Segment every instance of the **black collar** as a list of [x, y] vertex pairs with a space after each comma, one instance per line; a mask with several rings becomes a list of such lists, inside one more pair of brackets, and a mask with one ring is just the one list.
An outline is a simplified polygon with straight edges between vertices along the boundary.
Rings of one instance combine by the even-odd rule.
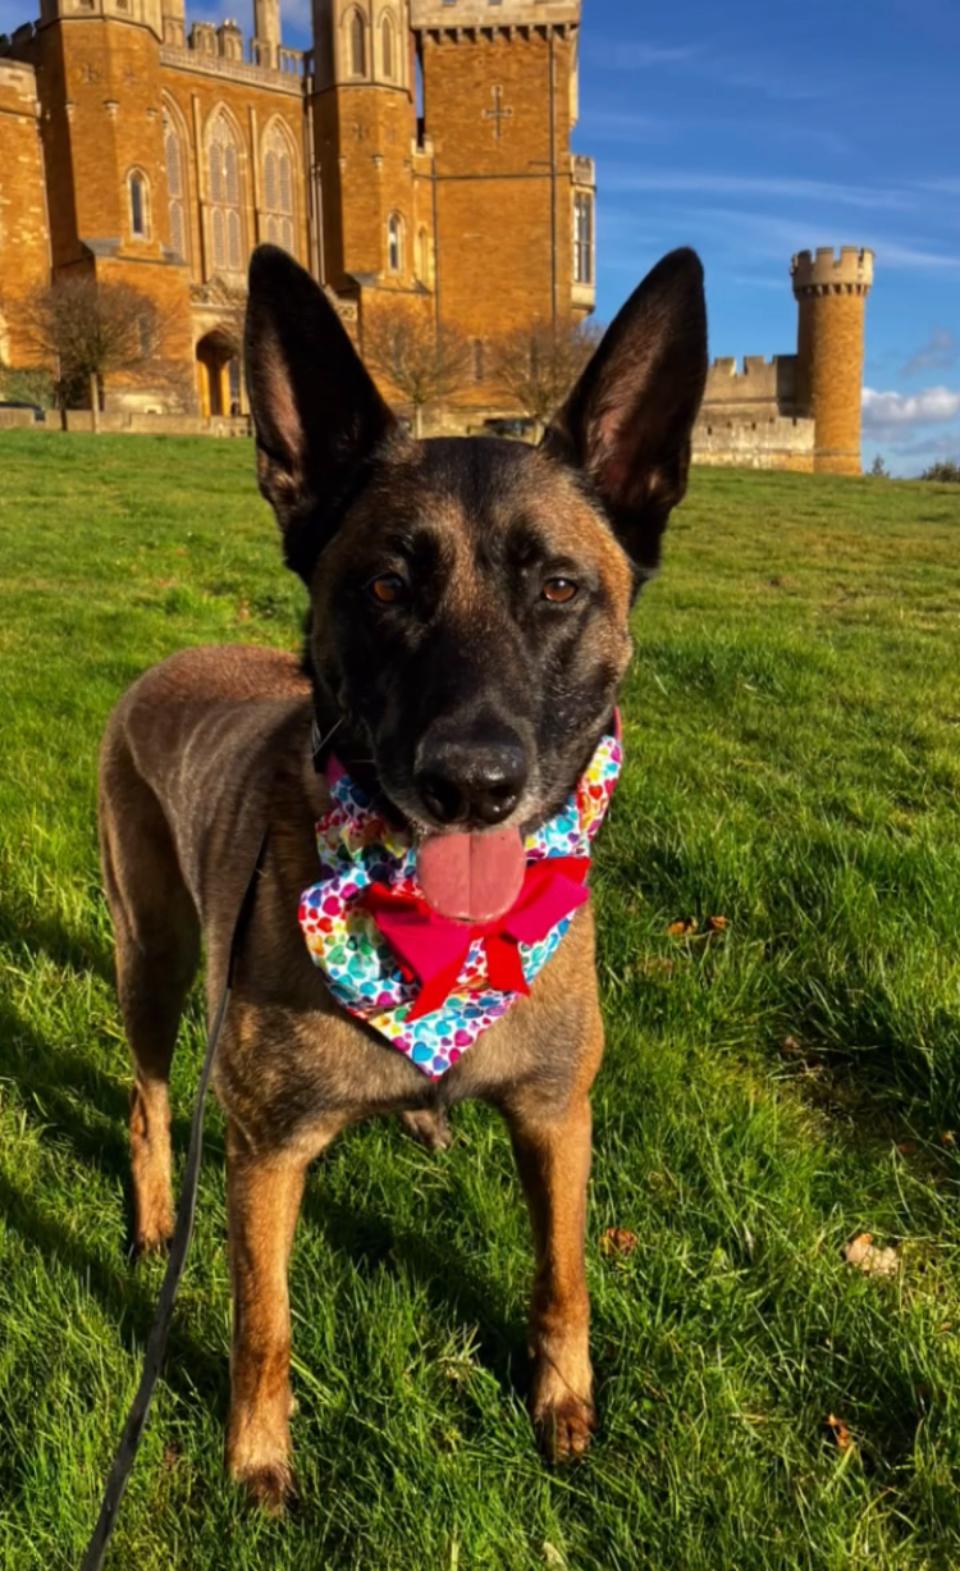
[[333, 725], [325, 734], [321, 730], [315, 713], [311, 725], [311, 750], [314, 769], [317, 774], [322, 774], [325, 768], [328, 744], [344, 722], [344, 715], [339, 716]]

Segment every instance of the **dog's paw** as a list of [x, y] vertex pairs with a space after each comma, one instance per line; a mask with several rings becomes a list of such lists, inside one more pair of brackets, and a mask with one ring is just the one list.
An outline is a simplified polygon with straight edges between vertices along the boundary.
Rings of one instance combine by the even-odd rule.
[[562, 1401], [535, 1410], [533, 1416], [534, 1424], [541, 1449], [550, 1462], [560, 1464], [577, 1459], [587, 1451], [596, 1428], [596, 1412], [592, 1405], [569, 1395]]
[[294, 1480], [290, 1465], [281, 1461], [267, 1464], [251, 1464], [238, 1468], [231, 1468], [232, 1477], [245, 1491], [251, 1503], [268, 1514], [275, 1516], [282, 1515], [294, 1497]]
[[135, 1262], [145, 1257], [163, 1255], [168, 1252], [174, 1229], [171, 1220], [160, 1219], [159, 1223], [148, 1226], [138, 1226], [135, 1231], [130, 1250], [131, 1256]]
[[424, 1110], [400, 1114], [402, 1123], [409, 1134], [428, 1150], [437, 1151], [449, 1148], [452, 1143], [453, 1136], [445, 1111]]

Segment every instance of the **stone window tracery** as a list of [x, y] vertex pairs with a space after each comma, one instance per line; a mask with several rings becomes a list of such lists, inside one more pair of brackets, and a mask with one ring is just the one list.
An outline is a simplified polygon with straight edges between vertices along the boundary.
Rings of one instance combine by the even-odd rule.
[[216, 272], [239, 272], [243, 266], [243, 259], [239, 150], [234, 130], [222, 110], [216, 118], [208, 138], [208, 157], [210, 233], [212, 270]]
[[188, 259], [187, 230], [185, 212], [185, 185], [183, 151], [179, 132], [169, 113], [164, 112], [164, 150], [167, 182], [170, 248], [184, 260]]
[[593, 283], [593, 198], [589, 193], [579, 192], [574, 197], [574, 281], [578, 284], [589, 285]]
[[354, 8], [350, 14], [348, 28], [350, 68], [351, 74], [355, 76], [365, 76], [367, 69], [366, 25], [362, 13]]
[[132, 170], [128, 177], [130, 233], [133, 237], [139, 239], [149, 239], [149, 194], [146, 176], [140, 170]]
[[404, 235], [403, 218], [397, 213], [390, 213], [387, 224], [387, 252], [388, 268], [391, 273], [398, 274], [402, 271], [403, 265]]
[[396, 52], [393, 19], [386, 13], [381, 20], [381, 62], [383, 77], [388, 80], [393, 80], [396, 74], [395, 57]]
[[268, 131], [264, 145], [263, 192], [263, 238], [295, 254], [295, 214], [293, 194], [294, 186], [294, 161], [288, 140], [279, 125], [275, 124]]

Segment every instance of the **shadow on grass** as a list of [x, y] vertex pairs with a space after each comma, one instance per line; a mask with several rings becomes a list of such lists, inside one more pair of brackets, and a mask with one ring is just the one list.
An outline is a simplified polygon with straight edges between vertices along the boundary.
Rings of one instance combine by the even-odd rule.
[[478, 1358], [504, 1388], [524, 1393], [527, 1367], [526, 1329], [522, 1320], [510, 1313], [492, 1277], [446, 1237], [440, 1244], [415, 1228], [396, 1229], [388, 1211], [360, 1211], [329, 1199], [324, 1192], [322, 1166], [305, 1194], [302, 1217], [307, 1224], [317, 1228], [342, 1255], [352, 1262], [359, 1275], [371, 1276], [376, 1272], [402, 1265], [425, 1291], [431, 1307], [441, 1314], [452, 1309], [465, 1322], [476, 1327]]
[[[55, 1261], [74, 1273], [114, 1323], [121, 1346], [139, 1359], [153, 1320], [158, 1286], [120, 1256], [113, 1266], [82, 1242], [60, 1220], [47, 1215], [31, 1196], [18, 1189], [10, 1180], [0, 1174], [0, 1210], [8, 1226], [49, 1261]], [[226, 1407], [227, 1361], [186, 1333], [175, 1317], [164, 1372], [165, 1382], [183, 1397], [195, 1392]]]
[[0, 902], [0, 941], [15, 950], [20, 947], [45, 955], [55, 964], [82, 974], [92, 972], [110, 985], [115, 981], [112, 948], [93, 939], [86, 933], [80, 934], [67, 928], [59, 919]]
[[[115, 1267], [76, 1240], [64, 1224], [45, 1215], [40, 1205], [8, 1179], [0, 1180], [0, 1209], [23, 1239], [78, 1274], [116, 1324], [121, 1341], [128, 1351], [140, 1350], [152, 1321], [156, 1288], [124, 1260], [132, 1240], [128, 1144], [125, 1129], [129, 1103], [124, 1090], [78, 1052], [51, 1046], [5, 1002], [0, 1003], [0, 1037], [5, 1044], [4, 1076], [18, 1086], [26, 1106], [40, 1110], [39, 1134], [53, 1146], [67, 1144], [78, 1161], [125, 1185], [128, 1232]], [[302, 1222], [321, 1231], [362, 1276], [401, 1262], [424, 1288], [438, 1311], [451, 1309], [477, 1328], [479, 1357], [504, 1386], [513, 1387], [516, 1372], [526, 1369], [524, 1327], [507, 1313], [491, 1279], [450, 1242], [436, 1243], [415, 1229], [396, 1230], [387, 1211], [362, 1211], [332, 1200], [324, 1191], [322, 1163], [317, 1178], [306, 1190]], [[204, 1389], [225, 1405], [226, 1361], [174, 1330], [165, 1376], [174, 1390]], [[175, 1153], [184, 1154], [189, 1136], [189, 1119], [177, 1118], [172, 1130]], [[206, 1161], [224, 1163], [223, 1142], [213, 1131], [205, 1139]]]

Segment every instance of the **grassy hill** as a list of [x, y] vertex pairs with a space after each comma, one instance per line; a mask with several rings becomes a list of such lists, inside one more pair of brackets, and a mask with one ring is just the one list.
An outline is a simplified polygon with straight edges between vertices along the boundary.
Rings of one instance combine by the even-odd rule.
[[[221, 1475], [229, 1335], [221, 1124], [213, 1112], [197, 1230], [166, 1374], [122, 1514], [111, 1565], [145, 1571], [293, 1568], [729, 1571], [956, 1566], [960, 1541], [960, 490], [948, 486], [701, 471], [673, 527], [663, 575], [638, 607], [636, 659], [624, 696], [629, 766], [601, 845], [596, 879], [609, 1053], [598, 1084], [589, 1258], [602, 1432], [586, 1464], [554, 1475], [536, 1457], [523, 1407], [524, 1322], [531, 1258], [505, 1134], [492, 1112], [461, 1110], [451, 1151], [429, 1157], [387, 1122], [342, 1137], [312, 1177], [292, 1269], [300, 1508], [279, 1524], [250, 1514]], [[296, 643], [302, 592], [280, 565], [271, 517], [255, 493], [248, 444], [141, 438], [46, 437], [31, 432], [0, 435], [0, 1562], [18, 1571], [76, 1566], [137, 1373], [162, 1267], [126, 1262], [126, 1103], [130, 1077], [111, 985], [110, 937], [98, 881], [93, 808], [96, 745], [109, 705], [143, 667], [182, 645], [220, 640]], [[181, 1159], [203, 1032], [196, 1004], [177, 1061], [175, 1142]], [[861, 1233], [896, 1251], [893, 1274], [847, 1264], [842, 1249]], [[636, 1235], [632, 1251], [601, 1247], [611, 1227]]]

